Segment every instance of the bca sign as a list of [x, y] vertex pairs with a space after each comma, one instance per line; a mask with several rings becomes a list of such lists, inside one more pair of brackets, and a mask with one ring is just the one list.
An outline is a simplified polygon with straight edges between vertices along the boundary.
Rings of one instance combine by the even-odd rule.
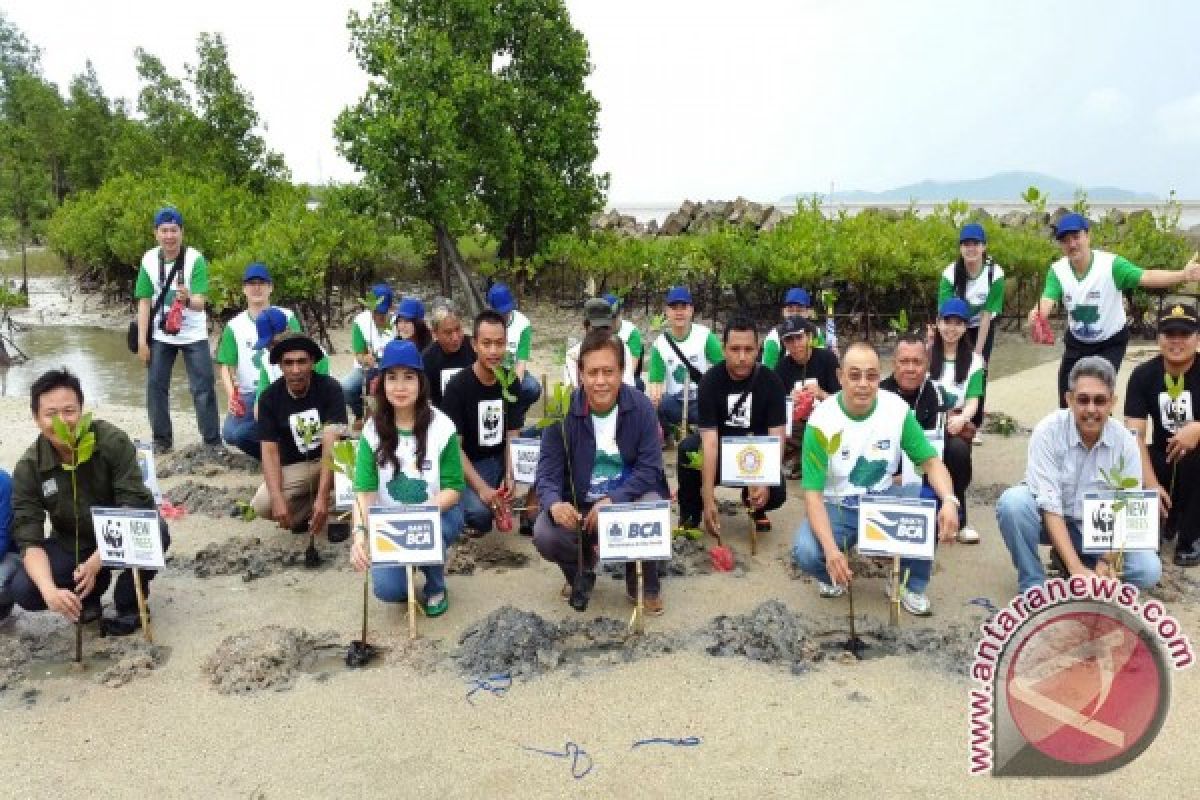
[[373, 565], [415, 565], [420, 566], [439, 565], [444, 562], [440, 513], [436, 505], [416, 505], [412, 506], [372, 506], [368, 511], [368, 522], [371, 559]]
[[666, 500], [653, 502], [603, 505], [598, 512], [599, 554], [601, 560], [617, 562], [657, 560], [668, 560], [672, 557], [671, 538], [670, 504]]
[[924, 560], [933, 560], [936, 537], [936, 502], [932, 500], [867, 495], [861, 499], [859, 511], [858, 548], [861, 554], [869, 556], [894, 556]]

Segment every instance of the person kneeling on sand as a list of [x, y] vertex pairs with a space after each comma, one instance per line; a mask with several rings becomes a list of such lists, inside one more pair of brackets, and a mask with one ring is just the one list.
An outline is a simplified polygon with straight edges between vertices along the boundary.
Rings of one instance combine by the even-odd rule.
[[[269, 362], [282, 368], [282, 376], [260, 395], [258, 403], [258, 430], [262, 448], [263, 482], [253, 497], [252, 506], [257, 515], [273, 521], [295, 533], [323, 532], [328, 517], [333, 481], [332, 473], [327, 463], [334, 445], [348, 423], [340, 382], [330, 376], [314, 373], [314, 364], [325, 355], [317, 343], [304, 334], [292, 333], [278, 340], [270, 349]], [[333, 540], [344, 538], [344, 530], [337, 528]]]
[[[102, 617], [102, 597], [112, 581], [113, 570], [103, 566], [96, 545], [91, 513], [92, 506], [154, 509], [154, 499], [144, 483], [133, 443], [122, 430], [102, 420], [93, 420], [90, 429], [95, 435], [94, 452], [74, 472], [78, 504], [72, 490], [72, 474], [63, 466], [73, 463], [72, 450], [54, 433], [54, 422], [59, 417], [74, 430], [83, 416], [83, 392], [78, 378], [65, 369], [45, 372], [31, 386], [31, 407], [40, 434], [18, 462], [13, 472], [13, 537], [21, 550], [23, 563], [11, 582], [12, 597], [25, 611], [55, 611], [73, 622], [92, 622]], [[135, 632], [140, 625], [133, 569], [123, 569], [117, 578], [113, 598], [116, 615], [101, 620], [104, 632], [118, 637]], [[139, 569], [143, 592], [148, 594], [154, 570]], [[160, 530], [164, 552], [170, 545], [170, 535], [160, 517]], [[52, 526], [49, 537], [43, 533], [47, 516]]]
[[[589, 331], [581, 345], [578, 368], [582, 388], [575, 391], [564, 419], [544, 429], [535, 486], [542, 508], [534, 527], [534, 543], [542, 557], [559, 565], [566, 581], [562, 594], [567, 599], [578, 575], [581, 527], [586, 534], [584, 545], [584, 577], [589, 591], [594, 582], [594, 544], [599, 508], [609, 504], [661, 500], [669, 496], [658, 437], [658, 423], [653, 405], [644, 394], [622, 383], [626, 346], [606, 328]], [[646, 612], [655, 616], [664, 612], [657, 571], [651, 568], [646, 574], [644, 603]], [[626, 592], [632, 601], [636, 596], [636, 576], [634, 564], [626, 564]]]
[[[1025, 482], [1004, 491], [996, 506], [999, 528], [1018, 574], [1019, 589], [1023, 592], [1045, 581], [1045, 571], [1038, 552], [1038, 544], [1050, 544], [1064, 572], [1117, 577], [1110, 555], [1092, 556], [1082, 554], [1083, 495], [1090, 491], [1106, 491], [1109, 487], [1100, 474], [1123, 466], [1125, 478], [1134, 478], [1139, 489], [1143, 483], [1139, 445], [1134, 435], [1109, 415], [1116, 401], [1115, 387], [1116, 373], [1112, 364], [1103, 356], [1087, 356], [1075, 362], [1067, 378], [1067, 409], [1056, 410], [1037, 424], [1030, 438]], [[1157, 584], [1162, 572], [1158, 553], [1151, 551], [1125, 551], [1122, 579], [1144, 589]]]
[[20, 567], [21, 560], [18, 549], [11, 536], [12, 514], [12, 479], [7, 471], [0, 469], [0, 622], [9, 617], [14, 605], [10, 587], [11, 581]]
[[[385, 346], [379, 365], [382, 377], [375, 390], [375, 410], [365, 426], [357, 448], [354, 487], [360, 498], [355, 507], [356, 520], [351, 559], [356, 570], [363, 571], [371, 565], [366, 546], [366, 520], [357, 519], [359, 507], [434, 504], [440, 510], [443, 551], [460, 537], [465, 523], [460, 499], [464, 482], [459, 436], [451, 419], [430, 403], [430, 385], [421, 357], [412, 341], [396, 340]], [[375, 596], [385, 602], [405, 602], [408, 593], [407, 570], [396, 566], [371, 567]], [[449, 608], [443, 565], [421, 566], [425, 581], [422, 606], [428, 616], [439, 616]]]
[[[842, 390], [815, 410], [808, 423], [803, 444], [804, 471], [802, 480], [807, 517], [795, 534], [792, 554], [797, 567], [818, 580], [821, 597], [840, 597], [853, 576], [848, 560], [848, 549], [857, 543], [860, 500], [865, 495], [901, 495], [914, 493], [907, 487], [893, 485], [893, 476], [899, 468], [902, 451], [922, 470], [941, 503], [938, 515], [938, 539], [944, 543], [953, 541], [958, 529], [958, 506], [950, 476], [908, 405], [897, 395], [880, 389], [880, 357], [872, 345], [860, 341], [847, 348], [839, 375]], [[900, 566], [910, 574], [906, 585], [901, 591], [901, 604], [910, 614], [924, 616], [932, 613], [926, 591], [934, 561], [902, 559]], [[835, 453], [828, 453], [817, 433], [827, 442], [840, 435], [841, 446]]]

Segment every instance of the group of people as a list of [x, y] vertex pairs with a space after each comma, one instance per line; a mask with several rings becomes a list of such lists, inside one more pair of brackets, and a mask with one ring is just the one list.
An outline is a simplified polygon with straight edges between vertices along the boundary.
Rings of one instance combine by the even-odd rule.
[[[855, 341], [839, 357], [817, 324], [808, 292], [796, 287], [785, 294], [781, 323], [761, 338], [754, 320], [735, 314], [718, 335], [696, 321], [690, 289], [674, 286], [665, 295], [663, 329], [648, 348], [613, 294], [585, 302], [582, 341], [567, 351], [563, 380], [574, 392], [560, 419], [545, 427], [524, 529], [542, 556], [562, 569], [564, 598], [595, 581], [597, 512], [608, 504], [670, 499], [662, 451], [676, 441], [679, 527], [720, 533], [721, 448], [725, 437], [772, 436], [781, 441], [781, 480], [741, 489], [741, 500], [759, 532], [772, 530], [769, 513], [787, 502], [787, 480], [799, 480], [806, 517], [794, 534], [791, 553], [797, 568], [815, 578], [820, 597], [839, 597], [853, 579], [847, 552], [856, 544], [860, 503], [868, 494], [934, 499], [939, 542], [978, 543], [980, 534], [966, 525], [967, 494], [986, 392], [986, 372], [1004, 299], [1004, 271], [987, 253], [986, 230], [975, 222], [961, 228], [958, 256], [942, 275], [937, 320], [930, 332], [901, 334], [887, 379], [876, 347]], [[509, 448], [543, 389], [529, 369], [534, 327], [504, 283], [489, 288], [487, 309], [467, 320], [448, 304], [435, 307], [426, 323], [424, 303], [378, 284], [350, 329], [355, 366], [341, 382], [329, 376], [327, 356], [288, 310], [270, 305], [272, 280], [266, 265], [254, 262], [242, 275], [247, 308], [226, 324], [215, 356], [230, 403], [223, 440], [261, 461], [263, 480], [251, 504], [258, 515], [296, 533], [320, 533], [350, 544], [354, 567], [372, 571], [375, 595], [385, 602], [407, 601], [406, 571], [372, 564], [361, 507], [436, 504], [445, 547], [463, 535], [511, 529], [515, 486]], [[1119, 289], [1200, 280], [1200, 262], [1178, 271], [1142, 270], [1119, 257], [1090, 249], [1087, 219], [1068, 214], [1055, 230], [1064, 254], [1049, 270], [1044, 294], [1030, 321], [1062, 302], [1068, 310], [1068, 337], [1060, 375], [1062, 409], [1041, 421], [1030, 442], [1026, 481], [1003, 494], [996, 511], [1022, 590], [1045, 579], [1038, 544], [1050, 544], [1060, 570], [1113, 573], [1111, 561], [1081, 551], [1082, 499], [1116, 466], [1162, 497], [1165, 539], [1177, 535], [1175, 563], [1200, 565], [1200, 502], [1192, 499], [1200, 472], [1200, 427], [1192, 404], [1200, 385], [1196, 310], [1174, 303], [1158, 320], [1160, 355], [1135, 369], [1127, 390], [1124, 424], [1111, 418], [1125, 335]], [[101, 617], [100, 596], [113, 578], [97, 557], [88, 507], [153, 508], [129, 436], [97, 420], [95, 454], [75, 471], [80, 512], [76, 521], [69, 471], [70, 449], [53, 428], [56, 417], [73, 426], [83, 415], [83, 388], [67, 370], [53, 370], [33, 383], [30, 408], [41, 433], [0, 488], [0, 616], [15, 604], [84, 621]], [[165, 392], [175, 354], [182, 349], [203, 441], [220, 446], [204, 316], [207, 270], [202, 254], [184, 245], [179, 212], [165, 208], [154, 217], [158, 247], [144, 256], [137, 283], [139, 355], [149, 368], [147, 398], [155, 448], [166, 453], [173, 443]], [[350, 522], [331, 522], [334, 479], [330, 458], [336, 441], [357, 436]], [[911, 614], [928, 615], [932, 561], [908, 560], [899, 603]], [[126, 634], [138, 626], [131, 571], [117, 577], [109, 632]], [[449, 602], [444, 570], [426, 566], [419, 602], [430, 617], [446, 612]], [[1125, 553], [1122, 576], [1141, 587], [1157, 582], [1161, 568], [1156, 552]], [[658, 573], [645, 571], [644, 603], [650, 615], [665, 610]], [[637, 597], [633, 566], [626, 574], [628, 598]], [[146, 591], [154, 572], [141, 571]]]

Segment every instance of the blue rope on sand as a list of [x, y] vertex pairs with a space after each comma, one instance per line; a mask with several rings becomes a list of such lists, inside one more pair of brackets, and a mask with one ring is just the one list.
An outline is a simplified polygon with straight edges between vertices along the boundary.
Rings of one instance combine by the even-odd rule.
[[967, 602], [969, 604], [978, 606], [985, 609], [990, 613], [996, 613], [1000, 610], [986, 597], [976, 597]]
[[522, 745], [522, 749], [536, 753], [557, 758], [571, 758], [571, 770], [574, 780], [580, 780], [592, 771], [594, 765], [591, 756], [581, 747], [572, 741], [567, 741], [562, 752], [551, 751]]
[[503, 697], [512, 684], [511, 674], [506, 672], [492, 675], [482, 678], [476, 678], [469, 681], [470, 688], [466, 695], [466, 701], [471, 705], [475, 705], [472, 696], [481, 691], [486, 691], [497, 697]]
[[680, 738], [668, 738], [656, 737], [638, 740], [632, 744], [631, 749], [635, 749], [643, 745], [661, 744], [682, 747], [690, 747], [699, 746], [702, 742], [701, 737], [692, 736]]

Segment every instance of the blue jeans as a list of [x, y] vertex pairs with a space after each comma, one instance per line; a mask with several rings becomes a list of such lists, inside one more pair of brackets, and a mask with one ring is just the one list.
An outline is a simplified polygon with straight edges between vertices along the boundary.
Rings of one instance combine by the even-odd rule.
[[[1038, 550], [1039, 544], [1051, 544], [1044, 526], [1041, 510], [1027, 485], [1020, 484], [1005, 491], [998, 501], [996, 511], [999, 528], [1018, 574], [1019, 590], [1023, 592], [1045, 581], [1045, 572]], [[1153, 587], [1160, 580], [1162, 568], [1158, 553], [1150, 551], [1127, 551], [1124, 555], [1123, 580], [1141, 588]], [[1073, 546], [1086, 566], [1093, 567], [1099, 557], [1082, 553], [1082, 538], [1078, 522], [1069, 518], [1064, 518]]]
[[150, 347], [151, 353], [147, 382], [147, 406], [154, 444], [165, 449], [173, 448], [173, 432], [169, 406], [169, 392], [173, 367], [178, 353], [182, 352], [190, 391], [192, 395], [199, 431], [205, 444], [221, 445], [219, 415], [217, 407], [213, 362], [207, 339], [184, 345], [175, 345], [153, 340]]
[[[807, 574], [824, 583], [830, 583], [831, 579], [826, 568], [824, 550], [812, 530], [809, 522], [806, 518], [794, 535], [792, 556], [797, 567]], [[826, 500], [825, 508], [829, 518], [834, 539], [839, 549], [845, 551], [857, 543], [859, 510], [857, 506], [844, 507]], [[908, 573], [907, 588], [915, 593], [925, 593], [933, 570], [933, 561], [901, 558], [901, 574]], [[883, 494], [898, 496], [915, 496], [920, 486], [907, 487], [894, 487]]]
[[[375, 597], [383, 602], [392, 603], [407, 602], [407, 568], [397, 565], [371, 566], [371, 578]], [[441, 522], [443, 542], [443, 558], [449, 545], [453, 544], [461, 535], [464, 525], [463, 511], [461, 503], [441, 513]], [[446, 586], [444, 565], [421, 566], [420, 569], [425, 575], [425, 583], [421, 596], [425, 599], [445, 591]]]
[[539, 382], [527, 368], [523, 377], [517, 386], [515, 394], [516, 400], [513, 410], [513, 419], [509, 421], [509, 427], [513, 429], [519, 429], [524, 427], [526, 414], [531, 406], [541, 397], [542, 388]]
[[[664, 393], [660, 400], [657, 412], [658, 418], [663, 430], [664, 435], [669, 435], [672, 429], [681, 425], [683, 412], [682, 405], [683, 396], [682, 389], [679, 393], [672, 395]], [[688, 422], [692, 424], [698, 424], [698, 399], [694, 390], [693, 396], [689, 398], [688, 417]]]
[[[461, 505], [463, 511], [465, 525], [481, 533], [491, 532], [493, 521], [493, 511], [483, 503], [472, 487], [468, 483], [463, 491]], [[499, 487], [505, 475], [505, 466], [501, 455], [472, 461], [475, 470], [488, 486], [495, 488]]]
[[356, 418], [360, 419], [364, 418], [364, 404], [363, 391], [364, 383], [369, 383], [370, 379], [377, 373], [376, 369], [365, 370], [357, 366], [340, 381], [345, 402]]
[[228, 445], [235, 447], [256, 460], [261, 460], [261, 450], [254, 411], [256, 395], [255, 391], [238, 391], [246, 411], [244, 416], [237, 416], [231, 413], [226, 416], [222, 430], [222, 436]]

